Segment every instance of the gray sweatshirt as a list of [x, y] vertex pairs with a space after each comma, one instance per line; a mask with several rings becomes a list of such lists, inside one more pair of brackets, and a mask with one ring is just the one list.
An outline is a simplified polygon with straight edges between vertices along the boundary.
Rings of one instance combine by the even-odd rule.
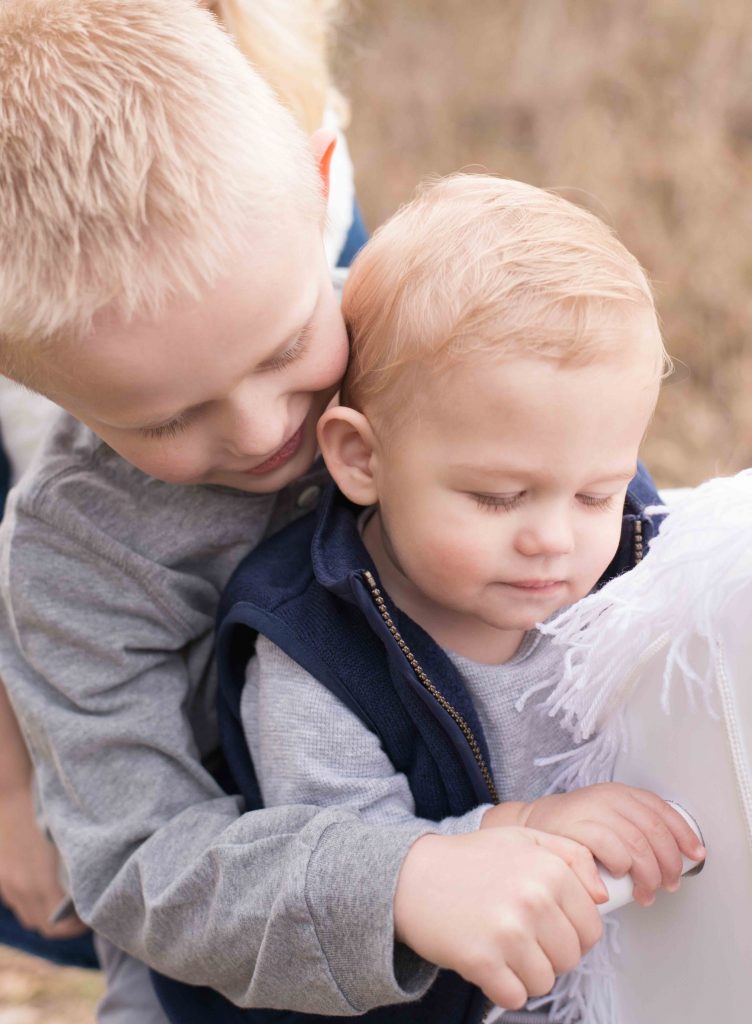
[[0, 575], [5, 619], [0, 630], [0, 670], [26, 736], [36, 768], [45, 821], [64, 859], [75, 904], [82, 918], [118, 946], [161, 971], [195, 984], [210, 984], [239, 1005], [289, 1008], [324, 1014], [348, 1014], [420, 996], [433, 978], [433, 969], [393, 941], [392, 899], [401, 862], [414, 839], [428, 830], [421, 822], [378, 827], [363, 823], [356, 809], [288, 805], [245, 814], [237, 799], [224, 794], [201, 763], [218, 745], [214, 708], [216, 684], [212, 663], [213, 621], [219, 594], [239, 559], [261, 539], [315, 504], [323, 479], [319, 469], [277, 495], [254, 495], [213, 487], [179, 487], [154, 480], [129, 465], [79, 423], [64, 415], [12, 497], [0, 531]]

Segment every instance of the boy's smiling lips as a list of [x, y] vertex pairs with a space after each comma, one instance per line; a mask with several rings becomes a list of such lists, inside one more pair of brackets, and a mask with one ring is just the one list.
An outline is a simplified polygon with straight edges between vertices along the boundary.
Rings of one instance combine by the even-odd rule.
[[277, 469], [296, 455], [302, 444], [304, 437], [306, 423], [304, 421], [290, 438], [283, 443], [281, 447], [262, 463], [244, 472], [252, 475], [262, 475]]

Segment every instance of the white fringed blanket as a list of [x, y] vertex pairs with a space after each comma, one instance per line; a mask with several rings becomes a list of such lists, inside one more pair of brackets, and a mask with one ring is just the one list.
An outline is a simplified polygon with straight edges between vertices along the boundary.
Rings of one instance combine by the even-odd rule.
[[[663, 896], [647, 911], [632, 907], [623, 912], [621, 943], [636, 951], [620, 959], [612, 921], [605, 939], [583, 962], [580, 968], [557, 982], [552, 1019], [568, 1024], [581, 1019], [585, 1024], [704, 1024], [708, 1019], [701, 1000], [744, 942], [747, 946], [745, 976], [752, 962], [752, 827], [752, 677], [752, 470], [733, 477], [713, 480], [693, 490], [668, 517], [643, 562], [540, 628], [566, 649], [563, 673], [545, 684], [544, 708], [571, 732], [574, 746], [568, 755], [551, 760], [551, 791], [567, 790], [615, 778], [649, 787], [687, 806], [699, 820], [710, 852], [708, 866], [697, 880], [686, 880], [678, 897]], [[743, 1006], [742, 983], [734, 982], [745, 961], [731, 968], [723, 991], [732, 1013]], [[723, 896], [732, 873], [742, 904]], [[653, 942], [661, 971], [643, 953]], [[708, 975], [715, 951], [721, 949], [714, 980]], [[715, 1002], [712, 1019], [725, 1019], [722, 1003]]]

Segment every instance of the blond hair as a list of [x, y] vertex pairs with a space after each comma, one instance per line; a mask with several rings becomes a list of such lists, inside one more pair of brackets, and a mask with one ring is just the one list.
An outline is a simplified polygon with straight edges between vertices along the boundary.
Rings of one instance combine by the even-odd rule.
[[343, 390], [346, 402], [362, 410], [379, 397], [379, 409], [392, 416], [405, 405], [405, 394], [419, 386], [421, 376], [451, 366], [456, 359], [473, 352], [497, 355], [527, 354], [565, 362], [589, 361], [598, 350], [624, 344], [623, 323], [638, 311], [646, 312], [656, 323], [656, 368], [662, 367], [665, 359], [650, 286], [642, 267], [599, 218], [550, 191], [493, 176], [460, 174], [423, 185], [414, 199], [377, 231], [352, 266], [343, 297], [343, 309], [351, 341], [351, 358]]
[[292, 214], [318, 219], [324, 214], [318, 171], [303, 132], [209, 14], [188, 0], [7, 0], [0, 7], [0, 324], [0, 370], [11, 375], [33, 345], [59, 335], [86, 331], [97, 311], [106, 306], [122, 317], [157, 310], [171, 295], [198, 292], [225, 269], [232, 253], [253, 235], [253, 222]]
[[234, 36], [240, 48], [272, 86], [278, 97], [292, 112], [298, 121], [309, 133], [321, 126], [325, 108], [331, 106], [338, 114], [341, 125], [347, 120], [347, 104], [332, 83], [328, 59], [331, 33], [340, 4], [335, 0], [204, 0], [204, 4], [214, 13]]

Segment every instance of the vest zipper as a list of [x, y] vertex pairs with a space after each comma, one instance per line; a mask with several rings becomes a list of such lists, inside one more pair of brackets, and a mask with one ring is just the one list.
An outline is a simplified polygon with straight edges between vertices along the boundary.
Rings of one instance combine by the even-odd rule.
[[634, 560], [636, 564], [642, 561], [644, 553], [644, 542], [641, 518], [636, 518], [633, 524], [633, 538]]
[[[364, 574], [374, 602], [379, 613], [420, 683], [424, 688], [450, 716], [462, 732], [477, 763], [493, 803], [499, 804], [499, 798], [491, 773], [471, 728], [464, 718], [444, 696], [431, 681], [401, 636], [390, 615], [382, 594], [371, 572], [366, 570]], [[484, 1005], [479, 1024], [484, 1024], [494, 1004], [490, 999]]]
[[451, 717], [461, 730], [477, 763], [493, 803], [498, 805], [499, 797], [489, 768], [471, 728], [463, 717], [430, 680], [395, 626], [382, 595], [371, 572], [366, 570], [364, 575], [370, 589], [372, 598], [381, 616], [420, 683], [423, 687]]

